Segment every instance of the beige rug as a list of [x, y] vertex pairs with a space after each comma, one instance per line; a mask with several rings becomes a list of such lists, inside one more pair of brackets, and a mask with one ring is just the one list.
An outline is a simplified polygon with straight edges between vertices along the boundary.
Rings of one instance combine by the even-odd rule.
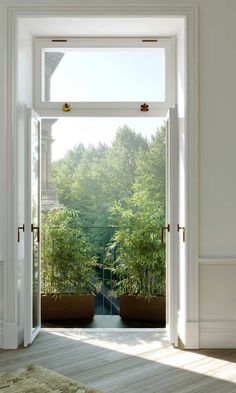
[[84, 385], [62, 375], [47, 369], [37, 366], [30, 366], [26, 369], [18, 369], [13, 372], [7, 372], [0, 374], [0, 393], [103, 393], [96, 390], [89, 388]]

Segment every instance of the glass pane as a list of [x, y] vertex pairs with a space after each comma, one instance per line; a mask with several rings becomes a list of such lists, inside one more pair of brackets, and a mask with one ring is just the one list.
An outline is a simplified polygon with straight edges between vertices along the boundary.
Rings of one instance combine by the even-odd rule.
[[[32, 121], [32, 222], [35, 227], [39, 227], [39, 124], [37, 120], [33, 118]], [[39, 277], [39, 251], [38, 234], [37, 230], [33, 230], [33, 239], [32, 260], [33, 284], [32, 288], [33, 292], [32, 294], [33, 298], [32, 308], [33, 306], [32, 315], [32, 324], [33, 328], [39, 326], [39, 286], [40, 282]]]
[[131, 102], [140, 101], [165, 102], [165, 48], [113, 49], [65, 49], [61, 48], [59, 52], [52, 49], [44, 49], [44, 95], [43, 100], [51, 102], [114, 102]]

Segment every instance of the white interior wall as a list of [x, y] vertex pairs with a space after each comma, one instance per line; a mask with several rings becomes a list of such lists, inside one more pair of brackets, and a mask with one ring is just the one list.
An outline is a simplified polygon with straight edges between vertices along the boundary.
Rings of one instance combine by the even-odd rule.
[[236, 2], [232, 0], [210, 0], [206, 1], [201, 0], [199, 10], [199, 48], [200, 52], [199, 61], [199, 107], [200, 111], [199, 122], [199, 249], [200, 263], [199, 267], [200, 309], [200, 346], [205, 347], [236, 347], [236, 287], [235, 283], [236, 271], [236, 179], [235, 175], [236, 161], [235, 102], [236, 80], [235, 76], [236, 60], [235, 40], [236, 34], [235, 16], [236, 12]]
[[236, 140], [235, 123], [235, 102], [236, 80], [235, 76], [236, 60], [235, 40], [236, 32], [235, 18], [236, 12], [236, 2], [232, 0], [217, 1], [213, 0], [207, 1], [201, 1], [199, 20], [200, 24], [199, 33], [200, 37], [199, 78], [200, 87], [199, 91], [200, 121], [199, 140], [200, 144], [199, 153], [200, 176], [199, 181], [200, 200], [199, 235], [200, 240], [199, 249], [200, 257], [236, 257], [236, 208], [235, 153]]

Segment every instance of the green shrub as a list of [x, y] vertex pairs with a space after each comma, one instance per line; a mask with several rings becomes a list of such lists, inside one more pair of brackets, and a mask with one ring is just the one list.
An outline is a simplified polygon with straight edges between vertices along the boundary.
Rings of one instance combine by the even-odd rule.
[[165, 221], [164, 207], [156, 201], [150, 200], [149, 194], [145, 192], [137, 192], [123, 204], [120, 201], [113, 204], [110, 210], [112, 221], [118, 228], [107, 251], [107, 258], [111, 263], [112, 269], [117, 277], [117, 282], [116, 289], [119, 294], [130, 294], [149, 299], [153, 296], [160, 295], [164, 295], [165, 291], [165, 248], [161, 241], [161, 229]]
[[67, 293], [74, 293], [78, 294], [91, 292], [95, 285], [95, 272], [96, 260], [93, 253], [92, 247], [79, 226], [79, 212], [68, 207], [54, 208], [42, 215], [42, 292], [58, 294]]

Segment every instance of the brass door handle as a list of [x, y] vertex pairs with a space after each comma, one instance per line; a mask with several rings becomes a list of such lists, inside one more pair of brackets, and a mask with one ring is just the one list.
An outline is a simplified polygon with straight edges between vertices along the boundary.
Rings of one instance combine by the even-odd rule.
[[20, 240], [20, 231], [21, 229], [24, 233], [24, 223], [23, 225], [18, 227], [18, 231], [17, 238], [19, 240], [17, 240], [19, 244]]
[[37, 241], [39, 244], [40, 240], [40, 230], [39, 226], [34, 226], [34, 224], [31, 224], [31, 231], [33, 234], [34, 230], [37, 230]]
[[164, 243], [165, 243], [164, 240], [164, 231], [168, 230], [166, 231], [170, 232], [170, 224], [169, 224], [166, 226], [162, 227], [161, 234], [161, 242]]
[[185, 227], [181, 226], [180, 226], [178, 223], [177, 228], [178, 233], [180, 230], [183, 230], [183, 242], [185, 242], [185, 237], [186, 239], [185, 232]]

